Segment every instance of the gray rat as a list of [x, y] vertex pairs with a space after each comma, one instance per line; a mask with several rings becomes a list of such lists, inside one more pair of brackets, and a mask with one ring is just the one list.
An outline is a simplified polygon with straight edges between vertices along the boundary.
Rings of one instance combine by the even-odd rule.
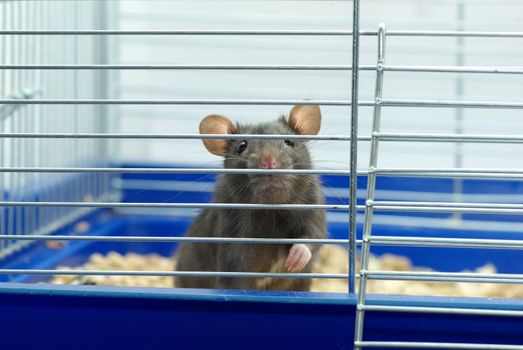
[[[311, 259], [319, 249], [319, 245], [291, 244], [260, 244], [182, 243], [177, 253], [177, 271], [287, 272], [311, 272]], [[324, 210], [283, 210], [217, 209], [211, 208], [203, 211], [196, 217], [187, 235], [193, 237], [284, 238], [304, 238], [321, 239], [326, 238], [326, 220]], [[314, 175], [298, 174], [222, 174], [216, 181], [213, 203], [322, 204], [324, 200], [318, 177]], [[224, 156], [224, 168], [255, 169], [310, 169], [312, 165], [306, 142], [301, 140], [239, 140], [205, 139], [203, 144], [212, 154]], [[287, 134], [316, 135], [320, 130], [321, 114], [319, 106], [298, 106], [293, 107], [288, 118], [282, 117], [275, 121], [253, 125], [233, 124], [228, 118], [218, 115], [208, 115], [200, 123], [200, 134]], [[310, 279], [287, 278], [179, 277], [175, 278], [175, 287], [191, 288], [248, 289], [306, 291], [310, 290]]]

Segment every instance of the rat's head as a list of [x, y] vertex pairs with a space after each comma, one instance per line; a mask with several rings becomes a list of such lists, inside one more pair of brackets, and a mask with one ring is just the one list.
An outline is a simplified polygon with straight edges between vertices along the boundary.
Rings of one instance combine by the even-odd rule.
[[[272, 169], [311, 169], [311, 159], [306, 146], [307, 140], [247, 140], [239, 138], [234, 140], [216, 139], [203, 139], [205, 146], [211, 153], [224, 157], [224, 164], [226, 168]], [[303, 106], [299, 105], [292, 108], [288, 118], [282, 117], [276, 121], [252, 125], [234, 124], [226, 117], [218, 115], [209, 115], [200, 122], [200, 134], [243, 134], [314, 135], [319, 132], [321, 121], [321, 113], [318, 106]], [[308, 177], [303, 175], [285, 174], [248, 174], [250, 175], [232, 176], [236, 181], [247, 182], [246, 186], [258, 196], [265, 197], [265, 194], [270, 193], [272, 198], [271, 202], [280, 202], [297, 190], [307, 186], [307, 181], [313, 181]], [[273, 198], [275, 194], [280, 195], [280, 199]]]

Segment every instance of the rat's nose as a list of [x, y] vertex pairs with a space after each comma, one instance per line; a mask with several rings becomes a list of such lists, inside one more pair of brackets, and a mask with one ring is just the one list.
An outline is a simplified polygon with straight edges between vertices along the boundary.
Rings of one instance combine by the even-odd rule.
[[275, 157], [271, 155], [269, 156], [267, 156], [262, 159], [262, 168], [265, 169], [275, 169], [278, 167], [278, 163]]

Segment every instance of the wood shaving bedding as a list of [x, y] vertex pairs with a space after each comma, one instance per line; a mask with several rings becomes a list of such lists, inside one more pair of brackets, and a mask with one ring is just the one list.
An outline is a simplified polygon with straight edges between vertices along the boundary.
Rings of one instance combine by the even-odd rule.
[[[515, 285], [456, 282], [458, 283], [439, 282], [368, 280], [367, 285], [367, 292], [371, 294], [392, 294], [446, 296], [492, 297], [523, 298], [523, 286]], [[62, 266], [57, 269], [115, 270], [160, 271], [173, 271], [175, 264], [175, 259], [153, 254], [142, 255], [134, 253], [120, 254], [116, 252], [109, 252], [106, 256], [95, 252], [86, 264], [74, 268]], [[169, 276], [57, 276], [49, 282], [55, 284], [86, 284], [120, 286], [156, 287], [173, 288], [173, 278]], [[325, 245], [320, 251], [319, 258], [314, 262], [313, 273], [331, 273], [348, 274], [348, 257], [347, 250], [341, 247], [332, 245]], [[369, 270], [394, 271], [433, 271], [426, 268], [414, 267], [408, 258], [401, 256], [386, 254], [378, 257], [371, 255], [369, 262]], [[347, 280], [313, 279], [311, 290], [315, 292], [330, 292], [347, 293]], [[495, 266], [491, 264], [487, 264], [471, 272], [495, 274], [497, 272]], [[359, 272], [359, 262], [355, 269]]]

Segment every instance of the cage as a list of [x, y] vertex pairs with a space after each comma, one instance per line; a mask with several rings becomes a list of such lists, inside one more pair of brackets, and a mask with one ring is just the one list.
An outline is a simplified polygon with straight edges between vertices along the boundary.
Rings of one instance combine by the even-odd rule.
[[[0, 58], [0, 306], [0, 341], [4, 349], [63, 348], [154, 348], [159, 347], [252, 349], [279, 348], [357, 349], [376, 348], [523, 349], [521, 270], [523, 194], [522, 125], [519, 120], [522, 108], [523, 6], [517, 1], [449, 0], [432, 2], [369, 0], [335, 1], [0, 1]], [[304, 274], [322, 287], [312, 292], [185, 289], [167, 285], [179, 273], [170, 262], [178, 243], [191, 240], [184, 236], [198, 209], [225, 205], [211, 202], [215, 176], [233, 171], [222, 168], [220, 160], [206, 153], [196, 127], [203, 115], [220, 112], [245, 122], [273, 119], [296, 104], [321, 106], [324, 117], [321, 135], [308, 137], [315, 162], [312, 172], [321, 176], [328, 222], [329, 240], [245, 239], [244, 243], [271, 244], [309, 243], [341, 248], [326, 253], [338, 269]], [[131, 253], [152, 256], [163, 264], [142, 266]], [[304, 273], [262, 273], [254, 277], [303, 277]], [[126, 277], [143, 277], [150, 282], [125, 287]], [[108, 275], [123, 277], [109, 286], [96, 284]], [[227, 272], [191, 271], [193, 275], [219, 275]], [[49, 283], [57, 278], [67, 278], [70, 285]], [[112, 262], [105, 266], [92, 264], [94, 258]], [[400, 256], [391, 265], [379, 264], [392, 256]], [[150, 287], [162, 277], [163, 288]]]

